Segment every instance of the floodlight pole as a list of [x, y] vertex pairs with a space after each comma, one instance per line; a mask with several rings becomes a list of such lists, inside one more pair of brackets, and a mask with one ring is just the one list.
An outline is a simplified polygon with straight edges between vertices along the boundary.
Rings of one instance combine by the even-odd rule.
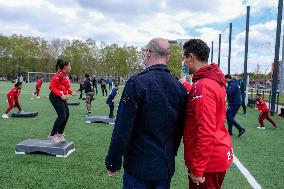
[[243, 78], [244, 88], [246, 92], [247, 84], [247, 65], [248, 53], [248, 49], [249, 33], [249, 26], [250, 10], [250, 6], [247, 6], [247, 10], [246, 25], [246, 32], [245, 45], [245, 49], [244, 64], [244, 74]]
[[282, 15], [283, 4], [283, 0], [279, 0], [278, 7], [277, 25], [276, 34], [275, 52], [274, 62], [273, 77], [272, 89], [271, 106], [271, 115], [274, 115], [276, 111], [275, 109], [276, 97], [278, 81], [279, 62], [279, 58], [280, 42], [281, 29]]
[[231, 45], [232, 31], [232, 23], [230, 23], [229, 36], [229, 45], [228, 60], [228, 74], [230, 74], [230, 70], [231, 60]]

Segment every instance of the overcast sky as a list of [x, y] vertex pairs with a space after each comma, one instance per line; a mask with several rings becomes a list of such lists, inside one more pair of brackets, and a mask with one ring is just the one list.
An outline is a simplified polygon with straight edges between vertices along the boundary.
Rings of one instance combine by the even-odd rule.
[[228, 27], [230, 22], [233, 22], [232, 59], [232, 64], [231, 73], [243, 72], [243, 67], [244, 57], [243, 57], [245, 33], [245, 24], [246, 6], [251, 5], [249, 58], [248, 65], [248, 71], [254, 71], [258, 63], [262, 72], [270, 72], [270, 68], [274, 58], [274, 51], [278, 0], [0, 0], [0, 34], [6, 35], [19, 34], [26, 36], [38, 36], [50, 40], [57, 38], [78, 39], [83, 39], [92, 38], [99, 42], [103, 41], [109, 43], [114, 43], [141, 46], [145, 45], [151, 38], [157, 37], [161, 37], [169, 39], [179, 39], [200, 38], [206, 41], [211, 48], [211, 41], [214, 41], [214, 62], [217, 62], [218, 54], [218, 34], [222, 33], [221, 67], [225, 74], [227, 70], [228, 42]]

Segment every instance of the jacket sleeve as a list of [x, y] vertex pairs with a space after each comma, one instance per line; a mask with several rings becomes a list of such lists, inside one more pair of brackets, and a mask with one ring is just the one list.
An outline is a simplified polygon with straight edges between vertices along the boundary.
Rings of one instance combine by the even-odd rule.
[[183, 133], [184, 129], [185, 119], [185, 112], [187, 97], [187, 92], [182, 86], [181, 93], [181, 101], [180, 108], [178, 114], [178, 122], [175, 135], [175, 156], [177, 156], [178, 148], [179, 148]]
[[73, 91], [69, 88], [68, 89], [68, 94], [72, 95]]
[[136, 85], [134, 79], [130, 78], [127, 82], [124, 89], [120, 102], [114, 129], [113, 131], [111, 140], [107, 156], [106, 155], [105, 163], [107, 170], [114, 172], [120, 169], [122, 164], [122, 157], [127, 149], [127, 145], [133, 129], [136, 116], [137, 108], [137, 92]]
[[57, 86], [59, 82], [59, 78], [57, 76], [53, 76], [55, 77], [52, 77], [49, 88], [51, 91], [53, 93], [57, 96], [61, 97], [63, 94], [63, 92], [59, 91], [57, 88]]
[[230, 96], [235, 92], [236, 86], [235, 84], [231, 82], [227, 88], [226, 90], [227, 96]]
[[[194, 145], [191, 149], [193, 155], [191, 165], [189, 168], [192, 174], [196, 176], [203, 176], [205, 169], [211, 155], [213, 147], [214, 147], [216, 131], [217, 126], [216, 125], [216, 95], [214, 91], [209, 87], [205, 85], [201, 85], [198, 90], [202, 90], [197, 93], [202, 95], [195, 97], [197, 98], [189, 99], [195, 101], [192, 105], [193, 111], [196, 112], [196, 116], [195, 123], [194, 127], [196, 131]], [[186, 165], [189, 165], [189, 162], [186, 162]]]

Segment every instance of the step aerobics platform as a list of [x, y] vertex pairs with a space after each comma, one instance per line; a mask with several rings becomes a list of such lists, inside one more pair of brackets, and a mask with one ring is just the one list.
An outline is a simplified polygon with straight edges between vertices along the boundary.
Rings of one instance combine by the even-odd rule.
[[87, 116], [86, 114], [85, 118], [86, 116], [86, 121], [84, 122], [89, 123], [93, 123], [98, 122], [110, 124], [115, 124], [115, 118], [110, 118], [107, 116], [93, 115], [95, 116]]
[[26, 154], [36, 152], [41, 152], [56, 156], [57, 157], [63, 157], [65, 158], [75, 151], [75, 149], [74, 142], [69, 141], [58, 143], [54, 143], [48, 140], [28, 139], [16, 145], [15, 155], [16, 154]]
[[12, 113], [12, 117], [22, 118], [35, 117], [38, 115], [38, 112], [18, 112], [16, 113]]

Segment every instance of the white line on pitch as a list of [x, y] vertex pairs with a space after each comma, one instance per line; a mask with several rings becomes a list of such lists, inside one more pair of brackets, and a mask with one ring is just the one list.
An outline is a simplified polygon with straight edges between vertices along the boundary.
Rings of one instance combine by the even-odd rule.
[[252, 187], [254, 189], [262, 189], [262, 188], [258, 182], [256, 180], [251, 174], [244, 166], [234, 154], [233, 159], [234, 157], [234, 162], [240, 171], [244, 176]]

